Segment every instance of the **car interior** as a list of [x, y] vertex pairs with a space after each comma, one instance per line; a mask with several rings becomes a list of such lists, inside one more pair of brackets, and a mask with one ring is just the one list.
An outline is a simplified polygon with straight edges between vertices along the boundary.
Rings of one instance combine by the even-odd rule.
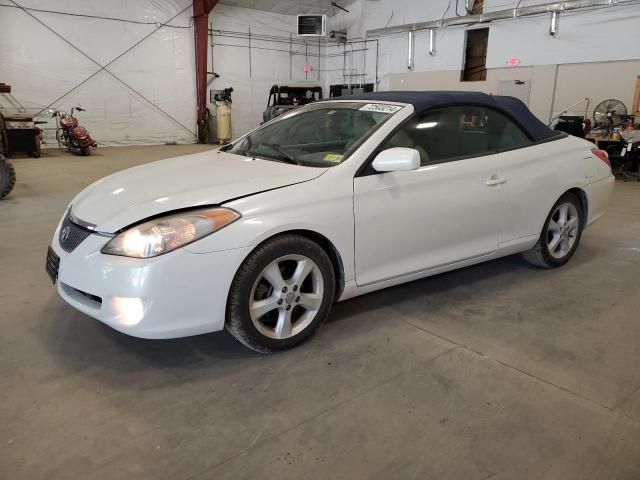
[[527, 145], [530, 141], [526, 135], [514, 122], [497, 112], [487, 109], [472, 107], [449, 107], [449, 108], [432, 110], [411, 120], [397, 131], [385, 144], [384, 149], [395, 147], [413, 148], [419, 151], [422, 165], [435, 161], [440, 161], [448, 159], [493, 153], [506, 149]]

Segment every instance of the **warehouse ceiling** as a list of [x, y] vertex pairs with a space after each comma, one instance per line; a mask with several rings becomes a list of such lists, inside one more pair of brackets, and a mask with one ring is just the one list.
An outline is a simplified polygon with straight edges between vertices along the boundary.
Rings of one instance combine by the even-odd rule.
[[[339, 11], [331, 5], [331, 0], [220, 0], [220, 3], [240, 7], [249, 8], [277, 13], [284, 14], [323, 14], [332, 15], [334, 11]], [[336, 4], [343, 5], [350, 3], [345, 1], [335, 0]]]

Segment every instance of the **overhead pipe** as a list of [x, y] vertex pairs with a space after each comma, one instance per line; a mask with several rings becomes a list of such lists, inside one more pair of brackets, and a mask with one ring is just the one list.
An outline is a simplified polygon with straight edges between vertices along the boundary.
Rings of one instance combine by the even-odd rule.
[[407, 67], [409, 70], [413, 69], [414, 65], [414, 32], [409, 30], [408, 35], [408, 58]]
[[516, 6], [513, 11], [513, 18], [517, 18], [519, 10], [520, 2], [521, 4], [522, 0], [518, 0], [518, 2]]
[[564, 1], [541, 4], [519, 7], [519, 3], [517, 8], [465, 16], [444, 18], [437, 20], [367, 30], [367, 38], [373, 38], [393, 34], [405, 33], [411, 31], [425, 30], [458, 25], [471, 25], [491, 22], [497, 20], [536, 15], [598, 7], [613, 7], [640, 3], [640, 0], [618, 0], [614, 2], [607, 0], [566, 0]]
[[428, 49], [429, 55], [434, 56], [435, 56], [436, 52], [435, 39], [435, 30], [436, 29], [433, 28], [429, 29], [429, 33], [428, 37], [429, 43]]
[[556, 36], [558, 32], [559, 20], [559, 11], [552, 11], [551, 16], [549, 32], [550, 35], [555, 37]]

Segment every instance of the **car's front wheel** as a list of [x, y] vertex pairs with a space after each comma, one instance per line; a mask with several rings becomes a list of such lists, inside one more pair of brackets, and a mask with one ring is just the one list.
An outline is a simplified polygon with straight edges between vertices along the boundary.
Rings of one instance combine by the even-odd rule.
[[568, 192], [559, 199], [550, 212], [545, 223], [539, 239], [534, 248], [523, 253], [523, 257], [531, 264], [547, 268], [552, 268], [564, 265], [573, 255], [579, 244], [584, 224], [583, 211], [580, 201], [575, 194]]
[[333, 303], [335, 290], [335, 276], [330, 258], [318, 244], [303, 236], [295, 234], [284, 234], [266, 241], [254, 250], [243, 263], [236, 274], [231, 286], [227, 304], [226, 329], [243, 344], [256, 351], [265, 353], [294, 347], [312, 335], [321, 322], [327, 317]]

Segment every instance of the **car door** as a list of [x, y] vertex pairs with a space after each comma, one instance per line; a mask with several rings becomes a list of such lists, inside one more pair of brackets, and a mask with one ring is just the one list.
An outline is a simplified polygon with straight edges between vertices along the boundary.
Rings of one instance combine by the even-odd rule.
[[504, 184], [502, 156], [491, 151], [488, 137], [486, 116], [482, 110], [474, 107], [452, 107], [427, 112], [411, 120], [390, 137], [380, 148], [403, 147], [416, 148], [421, 154], [421, 167], [412, 171], [378, 173], [367, 167], [354, 178], [355, 255], [356, 282], [359, 286], [366, 285], [490, 254], [497, 249], [506, 218], [507, 194]]

